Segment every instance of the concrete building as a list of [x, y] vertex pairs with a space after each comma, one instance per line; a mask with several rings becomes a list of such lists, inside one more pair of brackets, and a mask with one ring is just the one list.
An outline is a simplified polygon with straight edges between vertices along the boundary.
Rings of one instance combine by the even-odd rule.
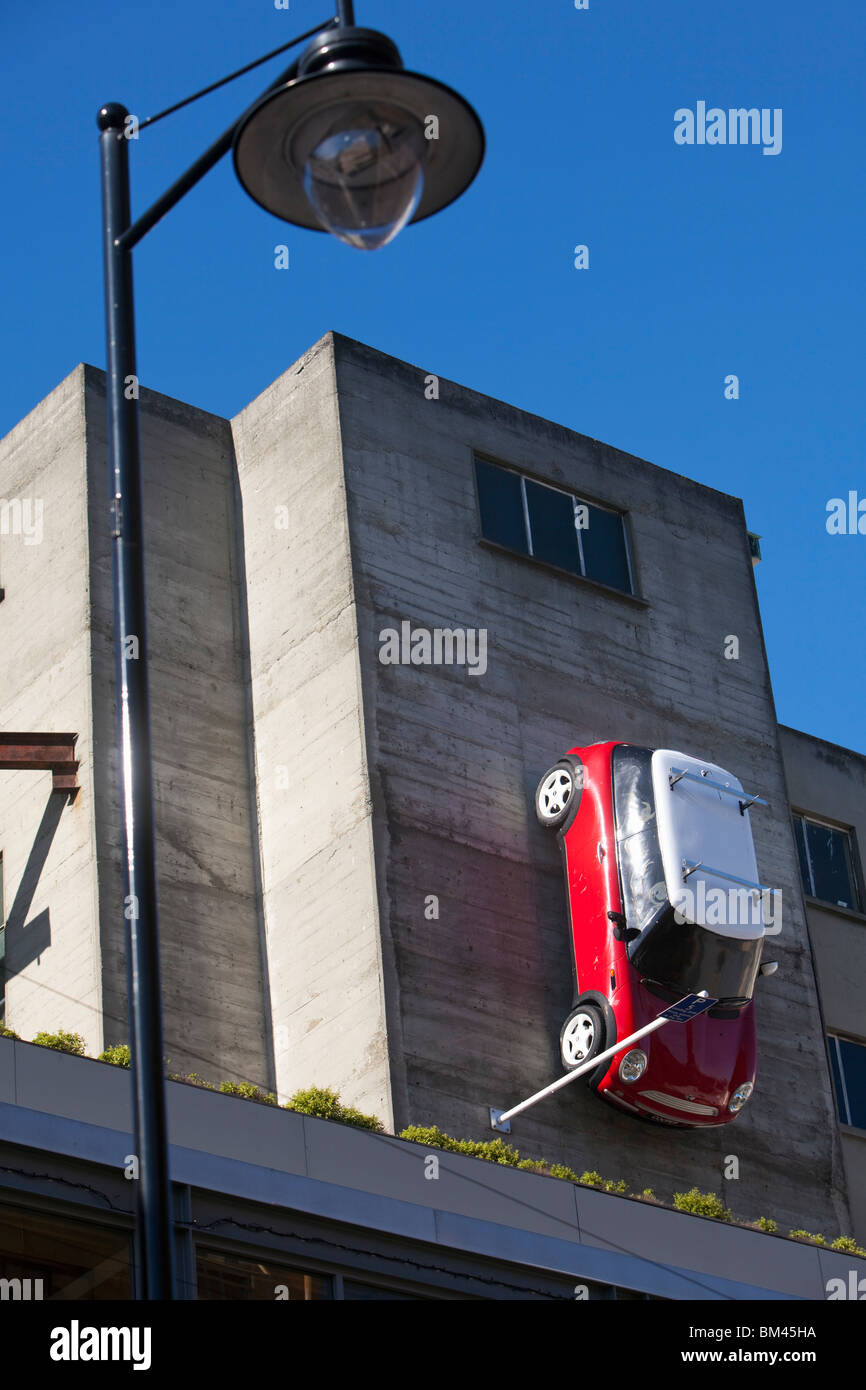
[[[327, 1085], [398, 1132], [408, 1124], [434, 1124], [456, 1136], [489, 1138], [488, 1107], [512, 1104], [559, 1075], [558, 1033], [571, 1001], [570, 949], [560, 857], [533, 817], [537, 778], [568, 748], [610, 738], [689, 751], [733, 770], [771, 803], [753, 819], [760, 877], [783, 891], [783, 929], [770, 945], [780, 971], [758, 984], [759, 1074], [755, 1095], [733, 1126], [706, 1133], [655, 1128], [612, 1110], [578, 1084], [520, 1117], [512, 1140], [523, 1153], [625, 1179], [631, 1189], [716, 1191], [742, 1217], [773, 1216], [785, 1228], [866, 1236], [862, 1199], [849, 1199], [856, 1124], [839, 1129], [825, 1030], [863, 1040], [866, 1024], [844, 993], [832, 927], [821, 936], [822, 908], [805, 902], [787, 782], [815, 742], [777, 727], [741, 501], [330, 333], [230, 423], [144, 390], [142, 415], [166, 1047], [174, 1070], [255, 1083], [286, 1097], [299, 1086]], [[69, 806], [30, 771], [0, 772], [0, 838], [5, 878], [7, 1023], [23, 1036], [62, 1027], [82, 1033], [91, 1053], [127, 1036], [112, 675], [103, 375], [81, 366], [0, 444], [0, 498], [43, 501], [43, 543], [0, 536], [1, 729], [76, 730], [81, 790]], [[554, 523], [540, 549], [518, 529], [494, 531], [484, 513], [489, 488], [510, 491], [543, 510], [553, 495], [592, 508], [603, 552], [585, 536], [573, 558], [561, 553]], [[794, 806], [850, 827], [863, 818], [862, 760], [842, 754], [860, 771], [816, 799], [791, 787]]]
[[853, 1229], [866, 1234], [866, 1001], [862, 985], [866, 977], [866, 904], [861, 847], [866, 845], [866, 757], [784, 726], [780, 728], [781, 743], [799, 850], [807, 920], [835, 1092]]

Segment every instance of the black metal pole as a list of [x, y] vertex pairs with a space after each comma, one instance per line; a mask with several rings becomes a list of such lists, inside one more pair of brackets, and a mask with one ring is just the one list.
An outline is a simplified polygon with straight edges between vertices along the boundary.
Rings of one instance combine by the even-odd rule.
[[338, 21], [341, 25], [354, 26], [354, 4], [353, 0], [337, 0]]
[[124, 908], [128, 937], [131, 1073], [135, 1140], [138, 1165], [138, 1231], [146, 1300], [173, 1299], [172, 1228], [161, 1025], [154, 824], [142, 518], [142, 506], [131, 250], [119, 242], [130, 221], [129, 170], [126, 107], [113, 103], [103, 107], [96, 118], [100, 131], [106, 300], [108, 436], [112, 510], [116, 668], [122, 788]]

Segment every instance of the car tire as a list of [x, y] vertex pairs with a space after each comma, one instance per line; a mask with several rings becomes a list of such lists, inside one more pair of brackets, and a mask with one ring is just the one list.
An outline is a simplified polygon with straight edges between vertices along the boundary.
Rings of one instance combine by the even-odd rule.
[[539, 782], [535, 796], [535, 807], [537, 819], [544, 828], [554, 830], [561, 828], [569, 818], [575, 801], [582, 787], [582, 769], [567, 759], [562, 759], [546, 772]]
[[[595, 1004], [578, 1002], [565, 1020], [560, 1033], [560, 1053], [562, 1064], [568, 1072], [583, 1065], [605, 1049], [606, 1026], [602, 1012]], [[587, 1074], [587, 1080], [591, 1080], [591, 1073]]]

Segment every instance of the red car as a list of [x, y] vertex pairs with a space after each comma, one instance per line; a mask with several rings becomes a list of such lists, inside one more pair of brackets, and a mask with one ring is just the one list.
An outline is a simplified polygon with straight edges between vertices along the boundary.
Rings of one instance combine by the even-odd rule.
[[571, 1070], [639, 1029], [684, 995], [705, 991], [718, 1003], [687, 1023], [669, 1022], [588, 1074], [589, 1086], [608, 1101], [638, 1117], [683, 1128], [720, 1125], [733, 1120], [752, 1093], [757, 1070], [753, 992], [757, 975], [774, 973], [776, 963], [760, 965], [769, 891], [759, 882], [748, 808], [766, 802], [745, 792], [737, 779], [722, 768], [678, 752], [607, 742], [572, 750], [542, 777], [536, 795], [536, 813], [542, 825], [558, 832], [564, 863], [573, 948], [574, 1002], [559, 1037], [563, 1064]]

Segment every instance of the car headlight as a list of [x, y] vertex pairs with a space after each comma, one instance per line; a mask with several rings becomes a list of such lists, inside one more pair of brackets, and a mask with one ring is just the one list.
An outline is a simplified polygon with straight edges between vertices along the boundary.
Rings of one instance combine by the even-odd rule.
[[641, 1049], [632, 1049], [625, 1056], [620, 1064], [619, 1071], [619, 1078], [630, 1083], [639, 1080], [647, 1067], [647, 1056]]
[[731, 1113], [737, 1113], [749, 1099], [753, 1090], [753, 1083], [747, 1082], [737, 1088], [732, 1095], [728, 1108]]

